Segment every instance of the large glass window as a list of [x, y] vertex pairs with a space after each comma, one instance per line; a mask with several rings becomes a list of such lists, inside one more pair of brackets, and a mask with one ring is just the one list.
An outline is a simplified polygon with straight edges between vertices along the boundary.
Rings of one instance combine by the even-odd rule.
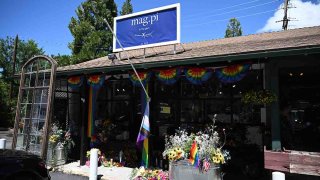
[[296, 63], [296, 67], [286, 68], [280, 68], [280, 96], [281, 138], [281, 144], [287, 149], [291, 149], [305, 151], [313, 151], [320, 152], [320, 144], [314, 142], [320, 142], [320, 82], [319, 78], [320, 74], [319, 70], [320, 64], [318, 60], [311, 61], [313, 60], [308, 59], [308, 62], [300, 66]]
[[256, 124], [261, 124], [260, 110], [261, 106], [251, 105], [253, 104], [247, 105], [240, 101], [242, 94], [251, 90], [255, 91], [263, 89], [263, 79], [261, 70], [251, 70], [243, 80], [233, 84], [224, 84], [215, 78], [210, 79], [210, 80], [202, 85], [192, 85], [186, 80], [182, 80], [181, 85], [181, 96], [180, 101], [181, 105], [180, 118], [180, 122], [182, 125], [187, 124], [195, 124], [195, 126], [202, 126], [212, 122], [212, 118], [217, 114], [217, 120], [221, 123], [233, 123]]

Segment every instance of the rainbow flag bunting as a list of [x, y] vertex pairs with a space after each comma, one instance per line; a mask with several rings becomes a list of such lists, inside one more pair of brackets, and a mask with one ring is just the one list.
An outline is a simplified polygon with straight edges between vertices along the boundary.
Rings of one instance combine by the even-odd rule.
[[178, 79], [180, 75], [180, 69], [178, 68], [173, 68], [169, 69], [159, 70], [155, 72], [155, 76], [159, 79], [158, 80], [167, 85], [171, 85], [177, 82]]
[[250, 66], [249, 64], [246, 64], [242, 65], [234, 65], [230, 66], [220, 69], [216, 70], [216, 75], [219, 80], [224, 83], [232, 83], [237, 82], [241, 80], [245, 77], [247, 73], [250, 68]]
[[198, 149], [196, 141], [194, 141], [190, 150], [190, 156], [189, 161], [193, 166], [198, 167], [199, 160], [198, 157]]
[[192, 84], [199, 85], [203, 84], [205, 82], [211, 78], [212, 74], [212, 73], [209, 69], [203, 68], [197, 68], [199, 67], [194, 68], [188, 67], [190, 68], [185, 69], [185, 76]]
[[72, 89], [76, 89], [80, 87], [81, 86], [83, 81], [83, 77], [81, 76], [72, 76], [74, 77], [69, 77], [68, 80], [68, 84]]
[[[138, 75], [141, 80], [143, 84], [148, 84], [146, 83], [150, 80], [151, 74], [151, 72], [138, 72]], [[137, 76], [134, 72], [133, 72], [129, 74], [130, 79], [134, 86], [141, 86], [141, 85]]]

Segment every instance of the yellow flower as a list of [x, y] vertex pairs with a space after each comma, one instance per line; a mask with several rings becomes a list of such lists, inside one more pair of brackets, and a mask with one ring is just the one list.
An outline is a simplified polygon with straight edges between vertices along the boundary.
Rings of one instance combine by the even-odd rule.
[[52, 143], [56, 143], [58, 139], [58, 135], [51, 135], [49, 139], [50, 142]]
[[214, 156], [212, 159], [214, 163], [219, 164], [220, 162], [220, 160], [216, 157]]
[[220, 163], [222, 163], [226, 162], [224, 161], [224, 157], [221, 153], [217, 153], [219, 154], [216, 154], [217, 159], [220, 161], [222, 162]]

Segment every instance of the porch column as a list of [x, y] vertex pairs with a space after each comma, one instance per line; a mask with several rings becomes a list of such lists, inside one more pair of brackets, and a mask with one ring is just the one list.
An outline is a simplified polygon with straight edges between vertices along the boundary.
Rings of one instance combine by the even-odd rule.
[[86, 159], [86, 152], [88, 149], [88, 147], [87, 126], [88, 108], [89, 96], [88, 86], [85, 81], [81, 87], [80, 94], [81, 102], [81, 123], [80, 134], [81, 138], [80, 145], [80, 165], [85, 165]]
[[279, 100], [279, 69], [277, 61], [277, 59], [273, 59], [267, 63], [266, 64], [266, 89], [270, 89], [271, 91], [275, 93], [278, 98], [278, 100], [277, 101], [272, 103], [269, 107], [270, 108], [269, 112], [270, 112], [268, 116], [271, 120], [271, 130], [272, 146], [272, 150], [280, 150], [281, 148], [280, 121]]

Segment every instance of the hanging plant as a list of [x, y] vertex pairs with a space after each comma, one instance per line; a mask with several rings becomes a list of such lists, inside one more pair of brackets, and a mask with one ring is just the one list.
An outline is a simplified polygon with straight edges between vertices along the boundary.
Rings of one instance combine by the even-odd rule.
[[260, 90], [256, 91], [252, 90], [247, 92], [242, 95], [241, 100], [244, 104], [249, 104], [262, 105], [269, 104], [273, 102], [277, 101], [277, 97], [275, 93], [269, 90]]

